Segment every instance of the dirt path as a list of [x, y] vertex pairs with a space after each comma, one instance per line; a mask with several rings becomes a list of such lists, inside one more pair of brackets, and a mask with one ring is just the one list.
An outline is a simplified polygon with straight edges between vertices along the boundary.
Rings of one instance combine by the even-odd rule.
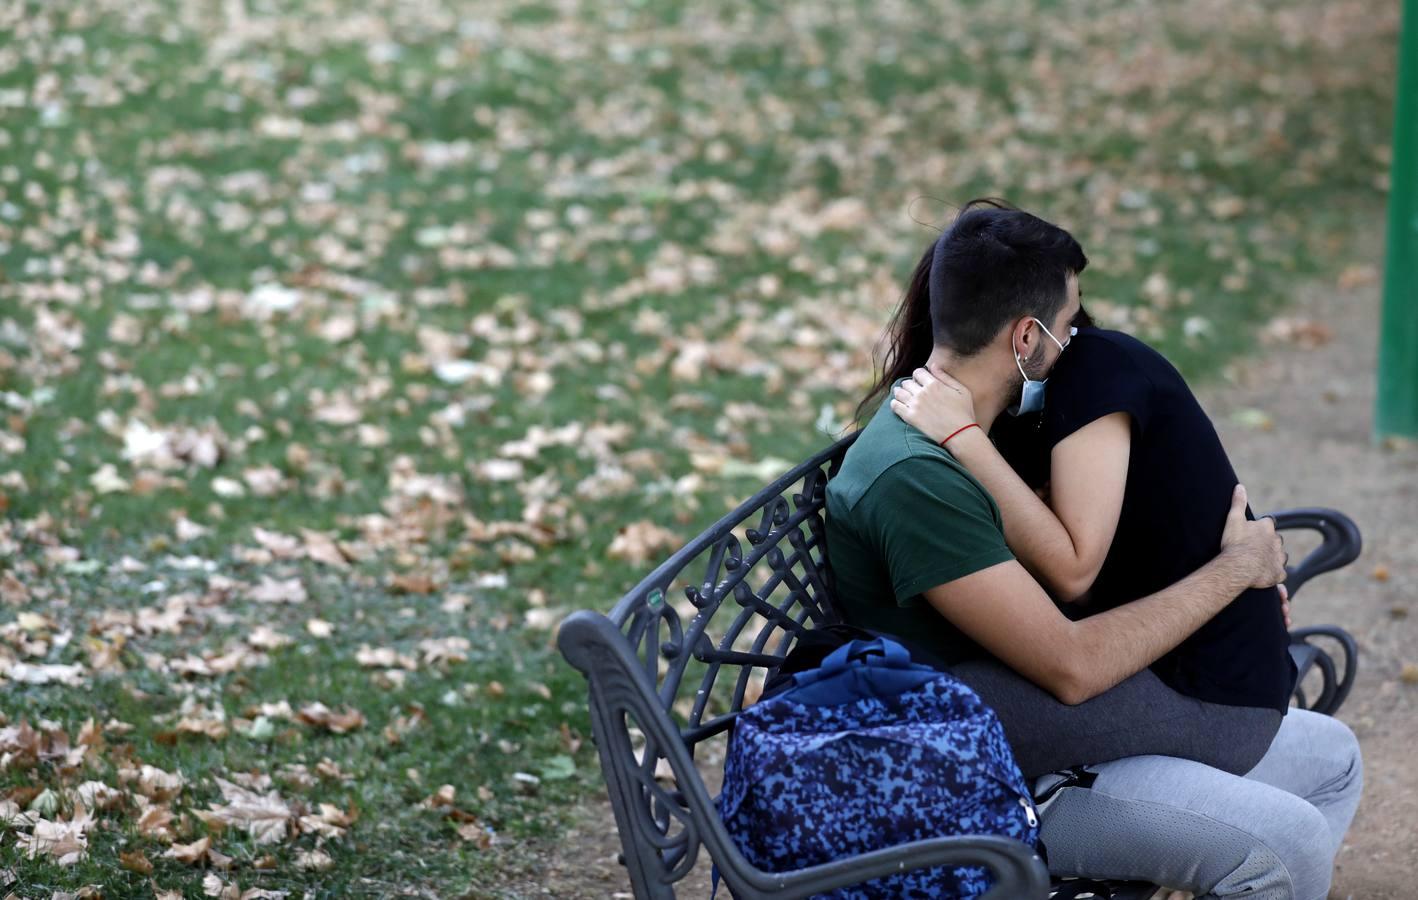
[[[1377, 448], [1371, 440], [1380, 291], [1376, 283], [1348, 291], [1326, 286], [1305, 292], [1286, 315], [1331, 327], [1335, 338], [1319, 348], [1277, 347], [1260, 358], [1237, 365], [1229, 384], [1203, 393], [1203, 402], [1217, 426], [1257, 510], [1326, 505], [1350, 514], [1364, 534], [1365, 550], [1357, 562], [1306, 587], [1291, 609], [1296, 626], [1334, 622], [1347, 628], [1360, 644], [1361, 666], [1355, 689], [1338, 717], [1355, 729], [1365, 753], [1365, 785], [1362, 803], [1337, 863], [1331, 898], [1412, 900], [1418, 893], [1418, 769], [1413, 755], [1418, 746], [1418, 684], [1401, 679], [1404, 664], [1418, 665], [1418, 446]], [[1264, 411], [1272, 424], [1268, 429], [1245, 424], [1260, 418], [1247, 410]]]
[[[1362, 652], [1356, 688], [1339, 716], [1359, 735], [1365, 754], [1364, 798], [1346, 844], [1339, 854], [1331, 897], [1343, 900], [1410, 900], [1418, 895], [1418, 700], [1418, 686], [1399, 677], [1405, 664], [1418, 665], [1418, 446], [1379, 448], [1371, 441], [1379, 288], [1372, 283], [1345, 290], [1319, 285], [1298, 297], [1286, 317], [1332, 328], [1333, 338], [1310, 350], [1293, 341], [1280, 341], [1257, 357], [1231, 366], [1223, 382], [1200, 393], [1203, 404], [1212, 416], [1257, 510], [1326, 505], [1342, 510], [1357, 521], [1366, 538], [1363, 556], [1347, 569], [1314, 582], [1298, 597], [1292, 611], [1296, 626], [1336, 622], [1354, 633]], [[578, 826], [544, 856], [545, 864], [520, 884], [506, 886], [511, 895], [575, 898], [630, 897], [628, 884], [615, 858], [618, 846], [608, 804], [603, 800], [583, 807]], [[702, 859], [678, 893], [684, 897], [708, 897], [708, 860]]]

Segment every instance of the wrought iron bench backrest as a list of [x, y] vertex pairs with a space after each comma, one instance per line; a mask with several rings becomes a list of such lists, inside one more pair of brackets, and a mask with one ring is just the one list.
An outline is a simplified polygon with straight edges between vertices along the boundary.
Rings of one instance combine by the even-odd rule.
[[[703, 830], [688, 809], [713, 810], [707, 790], [692, 763], [696, 749], [727, 730], [747, 699], [751, 704], [770, 669], [776, 667], [804, 629], [840, 621], [832, 604], [825, 538], [824, 505], [827, 480], [836, 473], [855, 435], [850, 435], [790, 471], [676, 552], [617, 603], [607, 618], [577, 614], [563, 623], [559, 642], [569, 659], [585, 672], [596, 671], [590, 686], [593, 724], [619, 827], [628, 851], [626, 862], [639, 896], [673, 896], [672, 885], [690, 871], [702, 842], [717, 857], [715, 845], [726, 838], [715, 822]], [[657, 705], [673, 723], [671, 731], [634, 689], [634, 667], [654, 686]], [[613, 627], [622, 637], [600, 632]]]

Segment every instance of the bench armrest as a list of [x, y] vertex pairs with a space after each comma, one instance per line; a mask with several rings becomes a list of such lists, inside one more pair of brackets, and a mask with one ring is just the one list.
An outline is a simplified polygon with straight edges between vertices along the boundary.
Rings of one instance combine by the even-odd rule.
[[1349, 517], [1335, 510], [1324, 508], [1303, 508], [1272, 513], [1277, 530], [1303, 529], [1317, 531], [1322, 537], [1322, 543], [1297, 564], [1287, 567], [1288, 576], [1285, 583], [1292, 598], [1307, 581], [1317, 575], [1340, 568], [1354, 561], [1362, 550], [1362, 539], [1358, 527]]

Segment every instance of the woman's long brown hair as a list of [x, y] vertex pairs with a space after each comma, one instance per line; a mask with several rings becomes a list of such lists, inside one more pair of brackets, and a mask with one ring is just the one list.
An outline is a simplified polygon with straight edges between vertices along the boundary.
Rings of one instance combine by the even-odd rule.
[[890, 386], [924, 364], [933, 350], [934, 338], [930, 312], [929, 281], [935, 246], [934, 240], [926, 249], [916, 266], [904, 295], [887, 327], [886, 347], [881, 362], [880, 376], [868, 393], [857, 406], [853, 417], [860, 428], [884, 398]]

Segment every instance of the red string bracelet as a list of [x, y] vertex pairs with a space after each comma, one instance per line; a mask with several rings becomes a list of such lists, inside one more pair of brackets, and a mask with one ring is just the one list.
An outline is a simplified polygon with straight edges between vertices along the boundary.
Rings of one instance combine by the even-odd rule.
[[976, 428], [981, 427], [976, 423], [971, 423], [959, 429], [940, 442], [940, 446], [944, 447], [948, 442], [956, 436], [972, 427]]

